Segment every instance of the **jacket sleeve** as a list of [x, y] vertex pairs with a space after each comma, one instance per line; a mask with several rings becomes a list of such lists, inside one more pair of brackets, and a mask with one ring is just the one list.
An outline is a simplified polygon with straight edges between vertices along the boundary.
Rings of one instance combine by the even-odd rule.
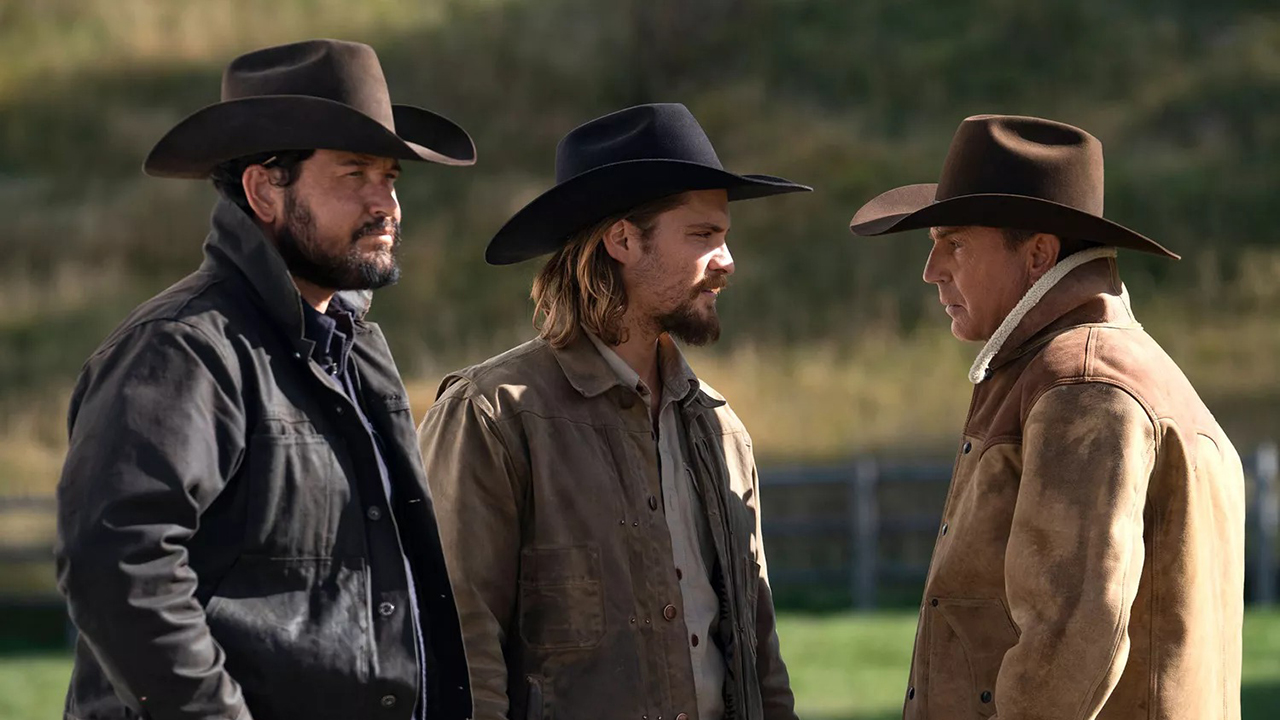
[[224, 654], [210, 634], [202, 605], [196, 599], [197, 576], [189, 565], [186, 545], [199, 526], [201, 514], [213, 502], [238, 467], [244, 448], [244, 417], [233, 367], [200, 331], [176, 321], [152, 321], [133, 328], [87, 363], [74, 394], [69, 419], [69, 448], [58, 489], [58, 536], [56, 555], [59, 588], [67, 599], [70, 617], [123, 701], [141, 714], [159, 720], [250, 717], [239, 686], [224, 669]]
[[1054, 387], [1035, 402], [1025, 422], [1022, 475], [1005, 558], [1006, 587], [1012, 618], [1020, 632], [1018, 642], [1005, 655], [998, 674], [995, 701], [1000, 720], [1095, 718], [1119, 680], [1129, 652], [1128, 625], [1144, 562], [1143, 509], [1156, 454], [1156, 427], [1144, 408], [1126, 390], [1104, 383], [1084, 383]]
[[[794, 696], [790, 686], [788, 671], [781, 655], [776, 625], [776, 615], [767, 570], [767, 564], [761, 528], [762, 504], [757, 506], [756, 527], [759, 571], [756, 604], [757, 672], [759, 679], [765, 720], [797, 720], [794, 708]], [[760, 499], [758, 475], [753, 465], [753, 496]]]
[[442, 544], [455, 594], [468, 662], [476, 720], [506, 719], [509, 705], [507, 668], [504, 651], [515, 607], [521, 537], [520, 522], [523, 493], [517, 470], [484, 398], [466, 396], [471, 384], [458, 379], [429, 410], [418, 432], [428, 480], [436, 506]]

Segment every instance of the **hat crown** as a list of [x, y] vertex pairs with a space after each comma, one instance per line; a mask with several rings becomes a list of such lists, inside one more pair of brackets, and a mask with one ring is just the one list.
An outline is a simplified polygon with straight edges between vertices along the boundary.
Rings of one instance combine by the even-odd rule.
[[1101, 217], [1103, 212], [1104, 180], [1102, 145], [1094, 136], [1074, 126], [1038, 118], [998, 115], [981, 115], [968, 118], [960, 125], [950, 147], [937, 188], [936, 200], [941, 201], [964, 195], [987, 194], [1017, 195], [1047, 200]]
[[265, 96], [309, 96], [333, 101], [352, 107], [394, 131], [393, 113], [384, 75], [375, 52], [370, 46], [360, 43], [327, 39], [306, 41], [257, 50], [235, 58], [224, 72], [222, 84], [222, 101]]
[[723, 168], [706, 134], [688, 109], [678, 102], [635, 106], [609, 114], [586, 123], [568, 133], [556, 147], [556, 182], [560, 183], [593, 169], [615, 163], [638, 160], [670, 160], [694, 163], [719, 169]]

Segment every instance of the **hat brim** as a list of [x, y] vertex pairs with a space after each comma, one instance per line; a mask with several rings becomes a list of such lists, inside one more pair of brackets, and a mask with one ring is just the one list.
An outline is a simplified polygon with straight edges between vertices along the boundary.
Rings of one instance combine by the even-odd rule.
[[740, 175], [694, 162], [660, 159], [627, 160], [600, 166], [556, 185], [536, 198], [515, 214], [497, 233], [488, 245], [485, 256], [487, 263], [494, 265], [514, 264], [558, 250], [572, 234], [608, 216], [626, 211], [646, 202], [688, 191], [725, 189], [731, 202], [789, 193], [807, 192], [813, 189], [779, 177], [756, 174]]
[[1091, 242], [1141, 251], [1176, 259], [1181, 257], [1148, 238], [1115, 222], [1059, 203], [1029, 196], [989, 193], [964, 195], [935, 202], [937, 183], [902, 186], [883, 193], [865, 204], [851, 220], [850, 230], [858, 236], [875, 236], [931, 227], [972, 225], [1040, 231]]
[[219, 164], [239, 157], [279, 150], [332, 149], [406, 160], [427, 161], [448, 165], [473, 165], [477, 156], [472, 138], [459, 126], [441, 115], [414, 106], [392, 105], [395, 133], [371, 117], [343, 103], [311, 96], [275, 95], [246, 98], [218, 103], [202, 109], [185, 118], [159, 140], [143, 163], [144, 173], [159, 177], [204, 179]]

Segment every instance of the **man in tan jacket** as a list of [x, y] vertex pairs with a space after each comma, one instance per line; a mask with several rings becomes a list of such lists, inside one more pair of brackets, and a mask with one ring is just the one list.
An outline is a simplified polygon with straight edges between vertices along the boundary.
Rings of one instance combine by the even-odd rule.
[[780, 653], [760, 531], [759, 496], [750, 436], [722, 397], [694, 375], [671, 337], [699, 345], [719, 336], [715, 302], [734, 266], [726, 244], [729, 201], [809, 189], [775, 177], [737, 175], [724, 171], [700, 126], [681, 104], [632, 107], [592, 121], [567, 134], [557, 149], [557, 185], [516, 214], [490, 243], [486, 258], [502, 265], [554, 252], [532, 286], [541, 337], [446, 378], [419, 434], [462, 622], [477, 719], [786, 720], [794, 718], [792, 693]]
[[1101, 143], [1079, 128], [1036, 118], [980, 115], [964, 121], [955, 136], [939, 183], [891, 189], [863, 206], [850, 224], [854, 233], [868, 236], [929, 227], [933, 242], [923, 279], [936, 285], [957, 339], [986, 342], [969, 375], [975, 387], [927, 580], [904, 707], [905, 719], [999, 718], [1003, 720], [1104, 718], [1209, 720], [1239, 718], [1245, 498], [1239, 455], [1178, 367], [1135, 320], [1114, 260], [1118, 247], [1178, 257], [1144, 236], [1102, 218], [1103, 170]]

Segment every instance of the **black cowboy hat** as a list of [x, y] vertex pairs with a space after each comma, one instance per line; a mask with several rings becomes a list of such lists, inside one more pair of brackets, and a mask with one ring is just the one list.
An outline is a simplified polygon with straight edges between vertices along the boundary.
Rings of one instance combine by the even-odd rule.
[[1038, 118], [1002, 115], [979, 115], [963, 120], [953, 139], [938, 183], [910, 185], [888, 190], [865, 204], [853, 217], [850, 227], [856, 235], [873, 236], [929, 227], [975, 225], [1045, 232], [1069, 238], [1143, 251], [1176, 259], [1180, 256], [1138, 233], [1102, 217], [1104, 179], [1102, 146], [1096, 137], [1074, 126]]
[[516, 263], [557, 250], [574, 233], [602, 219], [656, 199], [693, 190], [725, 189], [730, 201], [812, 190], [811, 188], [769, 175], [738, 175], [724, 170], [706, 134], [688, 109], [680, 103], [647, 104], [621, 110], [583, 124], [566, 135], [556, 147], [556, 185], [522, 208], [499, 230], [486, 249], [486, 262], [495, 265]]
[[426, 160], [449, 165], [472, 165], [475, 161], [475, 147], [465, 130], [446, 118], [418, 107], [391, 104], [383, 72], [373, 48], [360, 43], [321, 39], [265, 48], [238, 57], [229, 64], [223, 76], [221, 102], [205, 107], [178, 123], [154, 146], [144, 163], [144, 172], [159, 177], [204, 178], [221, 162], [259, 153], [279, 150], [332, 149], [407, 160]]

